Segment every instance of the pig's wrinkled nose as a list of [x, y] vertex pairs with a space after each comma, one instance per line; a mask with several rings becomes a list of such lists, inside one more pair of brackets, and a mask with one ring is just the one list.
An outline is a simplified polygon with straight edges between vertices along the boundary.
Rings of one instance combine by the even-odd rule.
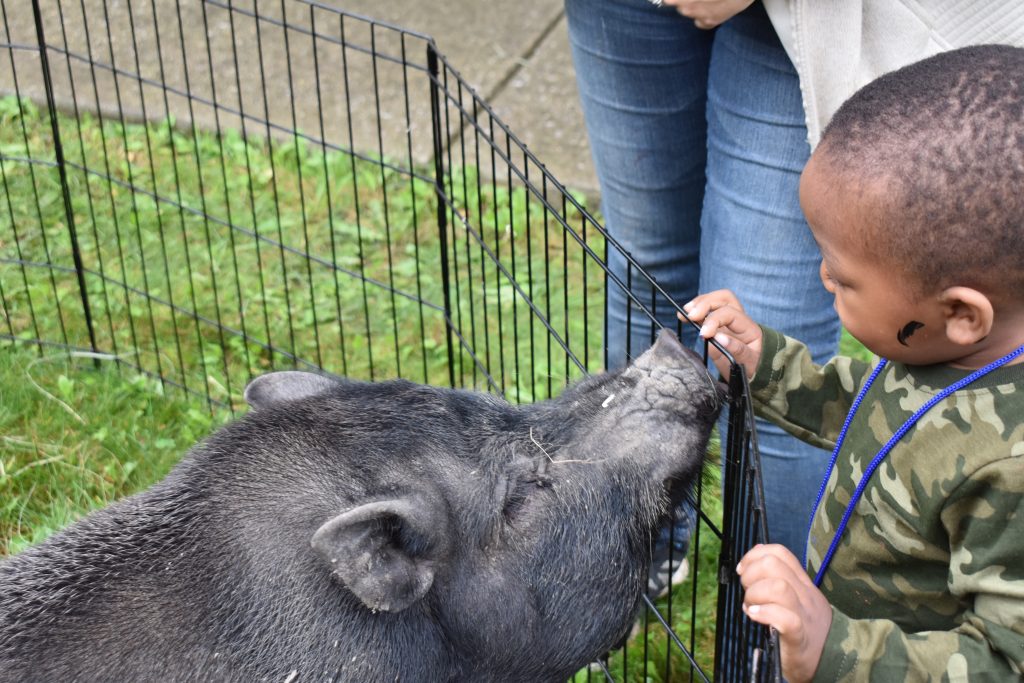
[[683, 346], [674, 333], [666, 328], [662, 328], [651, 350], [655, 357], [663, 359], [663, 362], [677, 364], [681, 362], [696, 363], [703, 366], [703, 359], [693, 350]]

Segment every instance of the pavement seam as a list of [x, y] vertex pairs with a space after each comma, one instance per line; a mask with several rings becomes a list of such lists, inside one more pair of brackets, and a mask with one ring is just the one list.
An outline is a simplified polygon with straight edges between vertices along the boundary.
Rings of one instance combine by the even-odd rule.
[[542, 30], [538, 33], [536, 38], [528, 45], [526, 49], [513, 63], [513, 67], [494, 85], [492, 89], [483, 96], [484, 101], [489, 103], [494, 102], [497, 98], [523, 69], [553, 32], [565, 15], [564, 7], [559, 10]]

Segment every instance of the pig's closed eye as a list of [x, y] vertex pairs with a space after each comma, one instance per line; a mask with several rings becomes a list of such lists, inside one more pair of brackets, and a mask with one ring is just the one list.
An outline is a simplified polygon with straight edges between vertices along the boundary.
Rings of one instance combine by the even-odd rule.
[[537, 482], [520, 479], [508, 480], [508, 482], [502, 512], [503, 516], [507, 522], [512, 522], [523, 508], [528, 500], [529, 496], [534, 493], [537, 488]]

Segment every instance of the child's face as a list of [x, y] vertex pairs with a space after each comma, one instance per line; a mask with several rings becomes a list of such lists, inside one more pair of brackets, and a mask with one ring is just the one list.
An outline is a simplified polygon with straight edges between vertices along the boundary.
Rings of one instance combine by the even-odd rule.
[[818, 150], [811, 158], [801, 177], [800, 190], [801, 205], [823, 257], [820, 274], [825, 288], [835, 296], [834, 306], [844, 327], [873, 353], [894, 360], [912, 364], [926, 364], [947, 361], [951, 353], [939, 309], [925, 298], [915, 296], [907, 273], [900, 271], [891, 255], [879, 253], [865, 236], [877, 233], [873, 222], [887, 219], [886, 214], [879, 210], [881, 187], [849, 183], [830, 166], [829, 159]]

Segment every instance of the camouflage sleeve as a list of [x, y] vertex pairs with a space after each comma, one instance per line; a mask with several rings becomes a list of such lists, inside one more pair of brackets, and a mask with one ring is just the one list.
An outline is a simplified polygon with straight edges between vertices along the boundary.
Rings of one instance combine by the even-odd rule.
[[822, 366], [815, 364], [806, 345], [762, 325], [763, 339], [762, 354], [750, 384], [756, 414], [776, 424], [803, 441], [828, 450], [833, 448], [847, 413], [861, 385], [872, 369], [867, 363], [839, 355]]
[[[853, 619], [833, 608], [833, 620], [814, 681], [871, 682], [910, 681], [1008, 681], [1024, 679], [1024, 578], [1024, 498], [1024, 470], [1019, 453], [988, 464], [965, 481], [947, 500], [941, 517], [950, 537], [949, 590], [965, 608], [951, 620], [956, 624], [948, 631], [905, 632], [888, 619]], [[885, 581], [914, 582], [913, 576], [887, 578]]]

